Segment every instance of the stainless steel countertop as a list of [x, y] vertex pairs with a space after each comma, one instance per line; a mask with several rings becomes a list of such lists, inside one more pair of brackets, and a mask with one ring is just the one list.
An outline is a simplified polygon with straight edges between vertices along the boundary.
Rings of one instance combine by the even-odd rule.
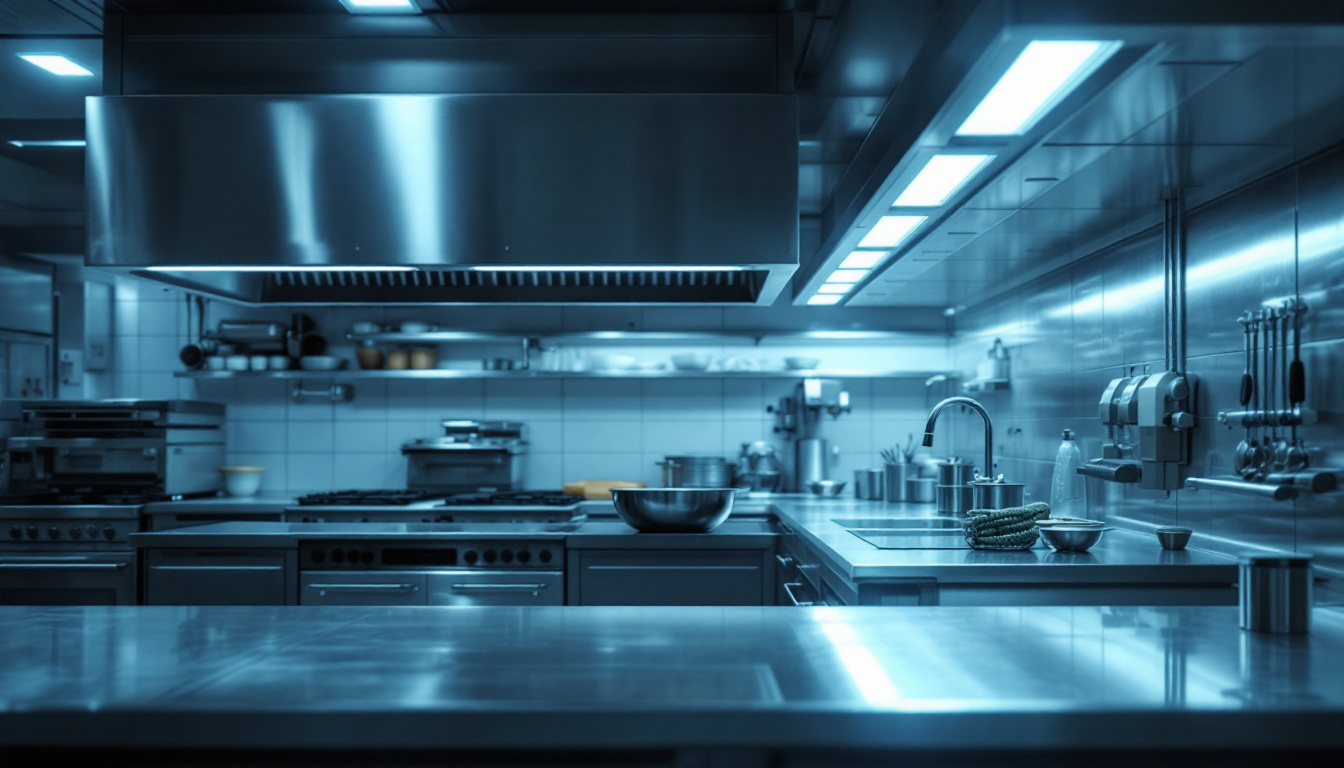
[[712, 608], [0, 607], [0, 744], [6, 746], [238, 748], [649, 748], [716, 747], [849, 749], [884, 748], [971, 749], [1213, 749], [1311, 747], [1344, 750], [1344, 610], [1317, 607], [1308, 637], [1256, 635], [1238, 630], [1236, 608]]
[[1086, 582], [1234, 583], [1238, 577], [1236, 558], [1193, 548], [1177, 551], [1164, 551], [1153, 536], [1118, 530], [1108, 531], [1089, 552], [1078, 554], [1054, 553], [1041, 541], [1030, 550], [1001, 552], [975, 551], [970, 549], [930, 550], [879, 550], [832, 521], [836, 518], [871, 517], [926, 517], [936, 514], [934, 504], [912, 504], [804, 497], [771, 501], [771, 507], [778, 518], [804, 538], [834, 569], [852, 581], [910, 578], [937, 579], [940, 583], [963, 582]]
[[215, 514], [226, 513], [232, 515], [261, 514], [278, 514], [286, 507], [294, 506], [297, 502], [294, 496], [283, 494], [260, 494], [250, 497], [235, 497], [224, 495], [207, 498], [172, 501], [151, 502], [144, 505], [142, 509], [142, 515], [167, 514]]

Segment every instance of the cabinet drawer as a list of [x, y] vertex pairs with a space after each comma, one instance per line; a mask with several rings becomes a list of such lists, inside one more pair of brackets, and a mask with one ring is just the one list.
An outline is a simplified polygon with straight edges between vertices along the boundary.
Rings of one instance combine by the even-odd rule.
[[271, 550], [149, 550], [146, 559], [144, 593], [144, 603], [150, 605], [278, 605], [293, 604], [287, 571], [287, 552]]
[[335, 571], [331, 572], [305, 572], [300, 575], [299, 605], [356, 605], [379, 606], [414, 606], [427, 604], [427, 579], [424, 574], [389, 571], [373, 573], [348, 573]]
[[765, 603], [763, 553], [759, 551], [722, 550], [710, 551], [630, 550], [580, 552], [577, 556], [577, 568], [571, 571], [570, 604], [651, 606], [670, 605], [761, 605]]

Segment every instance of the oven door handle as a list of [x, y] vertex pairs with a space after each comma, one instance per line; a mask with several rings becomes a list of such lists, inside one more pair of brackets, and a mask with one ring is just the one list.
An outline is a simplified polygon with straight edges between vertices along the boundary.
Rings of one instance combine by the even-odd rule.
[[783, 583], [783, 589], [792, 602], [794, 606], [803, 607], [813, 606], [814, 602], [800, 601], [792, 589], [796, 587], [801, 588], [801, 583], [795, 582]]
[[535, 593], [540, 590], [548, 588], [548, 584], [540, 583], [455, 583], [450, 585], [451, 590], [464, 592], [475, 591], [523, 591]]
[[408, 583], [386, 583], [382, 584], [374, 583], [365, 584], [353, 583], [334, 583], [328, 584], [317, 583], [307, 585], [307, 589], [317, 591], [330, 591], [337, 592], [341, 591], [354, 592], [389, 591], [418, 591], [419, 585]]
[[0, 569], [17, 570], [64, 570], [71, 569], [94, 570], [119, 570], [128, 567], [129, 563], [101, 563], [57, 562], [8, 562], [0, 561]]

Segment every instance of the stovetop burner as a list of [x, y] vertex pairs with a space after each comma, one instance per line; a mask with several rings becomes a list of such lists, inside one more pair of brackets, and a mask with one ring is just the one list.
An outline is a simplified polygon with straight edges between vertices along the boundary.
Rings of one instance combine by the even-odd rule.
[[298, 499], [299, 506], [405, 506], [416, 503], [440, 498], [442, 494], [420, 491], [396, 490], [349, 490], [306, 495]]
[[573, 505], [583, 500], [580, 496], [564, 494], [560, 491], [523, 491], [517, 492], [462, 494], [452, 496], [444, 500], [441, 506], [450, 507], [477, 506], [544, 507], [563, 507]]

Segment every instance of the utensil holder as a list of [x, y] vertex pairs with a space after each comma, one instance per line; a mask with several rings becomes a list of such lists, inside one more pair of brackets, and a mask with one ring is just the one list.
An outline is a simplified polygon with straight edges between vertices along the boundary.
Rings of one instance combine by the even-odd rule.
[[908, 480], [919, 477], [919, 464], [886, 464], [884, 468], [885, 478], [885, 497], [887, 502], [903, 502], [907, 500], [907, 486]]
[[1301, 634], [1309, 632], [1311, 615], [1313, 580], [1310, 555], [1252, 555], [1243, 557], [1239, 564], [1239, 587], [1240, 627], [1247, 631], [1277, 634]]
[[875, 500], [882, 501], [885, 497], [885, 468], [870, 468], [855, 471], [855, 495], [858, 500]]

